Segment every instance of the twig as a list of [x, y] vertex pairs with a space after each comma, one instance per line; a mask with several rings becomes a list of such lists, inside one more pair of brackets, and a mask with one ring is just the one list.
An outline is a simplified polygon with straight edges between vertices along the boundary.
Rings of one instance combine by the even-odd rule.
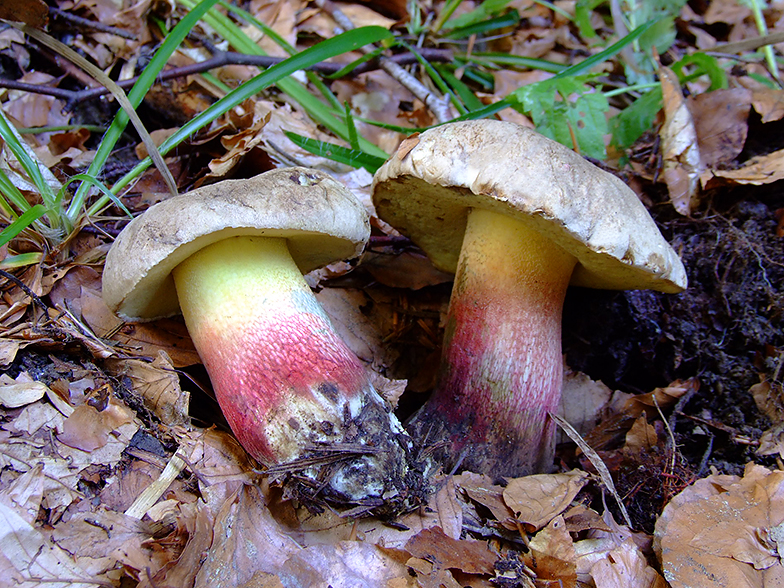
[[[407, 89], [426, 105], [435, 116], [439, 123], [447, 122], [454, 117], [449, 108], [449, 97], [438, 97], [413, 76], [397, 63], [385, 56], [380, 56], [379, 61], [380, 67]], [[353, 22], [329, 0], [315, 0], [315, 4], [330, 15], [339, 27], [345, 31], [355, 28]], [[361, 48], [363, 52], [368, 53], [373, 50], [369, 48]]]
[[[171, 68], [161, 72], [158, 77], [158, 81], [165, 81], [205, 72], [220, 67], [230, 65], [247, 65], [263, 67], [272, 67], [286, 58], [218, 51], [210, 58], [204, 61], [185, 66]], [[31, 84], [0, 78], [0, 87], [53, 96], [66, 101], [65, 110], [73, 110], [77, 104], [111, 93], [107, 88], [100, 87], [77, 91], [64, 89], [41, 84]], [[422, 56], [432, 62], [450, 62], [454, 56], [450, 50], [426, 48], [419, 51]], [[343, 64], [324, 62], [313, 65], [310, 69], [326, 75], [333, 74], [343, 68]], [[405, 65], [416, 63], [416, 56], [409, 53], [405, 53], [386, 58], [396, 64]], [[352, 75], [370, 71], [379, 67], [378, 60], [372, 60], [359, 66], [352, 71]], [[139, 76], [116, 82], [117, 86], [123, 89], [132, 88]]]
[[37, 305], [43, 310], [47, 320], [53, 320], [49, 313], [49, 308], [37, 294], [30, 289], [30, 288], [14, 275], [4, 270], [0, 270], [0, 275], [13, 283], [17, 286]]
[[107, 25], [71, 14], [71, 13], [53, 7], [49, 7], [49, 11], [52, 16], [63, 19], [75, 24], [93, 29], [97, 31], [112, 34], [130, 40], [138, 40], [135, 35], [119, 28]]
[[608, 468], [599, 455], [566, 420], [552, 413], [548, 414], [561, 428], [568, 437], [577, 444], [597, 471], [604, 485], [614, 498], [628, 527], [632, 530], [633, 526], [631, 520], [622, 499], [616, 489], [611, 475]]

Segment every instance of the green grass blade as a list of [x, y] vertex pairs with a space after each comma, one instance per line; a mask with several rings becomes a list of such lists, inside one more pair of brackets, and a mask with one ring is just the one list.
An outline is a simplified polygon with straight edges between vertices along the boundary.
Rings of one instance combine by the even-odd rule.
[[0, 269], [6, 270], [33, 265], [40, 263], [43, 258], [43, 254], [39, 252], [30, 252], [21, 254], [7, 256], [5, 259], [0, 260]]
[[337, 162], [349, 165], [353, 167], [362, 167], [372, 174], [386, 161], [386, 158], [382, 158], [366, 153], [354, 148], [348, 148], [302, 136], [292, 132], [284, 131], [287, 137], [298, 146], [318, 156], [324, 157]]
[[[160, 154], [165, 154], [200, 129], [242, 102], [297, 71], [329, 58], [390, 37], [390, 33], [382, 27], [373, 26], [355, 29], [324, 41], [275, 65], [234, 90], [188, 122], [159, 146]], [[137, 165], [113, 186], [112, 192], [116, 194], [143, 173], [150, 166], [151, 160], [147, 158]], [[107, 206], [108, 200], [103, 196], [89, 210], [88, 215]], [[374, 152], [369, 154], [386, 159], [386, 153], [374, 146], [383, 155], [378, 155]], [[363, 151], [368, 152], [363, 145]]]
[[46, 214], [46, 208], [41, 204], [37, 204], [26, 211], [15, 220], [3, 229], [0, 233], [0, 248], [7, 243], [41, 217]]
[[7, 119], [4, 113], [0, 109], [0, 136], [17, 159], [29, 178], [37, 188], [45, 206], [50, 220], [55, 226], [59, 225], [59, 216], [56, 209], [57, 204], [55, 196], [50, 186], [43, 176], [37, 161], [35, 162], [17, 136], [15, 130]]
[[556, 74], [565, 70], [568, 66], [545, 60], [502, 53], [488, 52], [471, 53], [470, 58], [472, 62], [491, 67], [502, 65], [543, 71]]
[[[652, 21], [638, 27], [623, 38], [599, 53], [559, 72], [553, 78], [561, 78], [580, 75], [587, 72], [597, 65], [612, 58], [637, 39], [658, 21]], [[515, 104], [517, 100], [514, 92], [501, 100], [480, 110], [473, 111], [453, 120], [474, 120], [491, 116], [502, 110]]]
[[24, 212], [31, 208], [29, 203], [21, 192], [13, 183], [3, 170], [0, 168], [0, 195], [3, 201], [3, 208], [6, 209], [7, 213], [14, 218], [18, 216], [9, 203], [14, 205], [19, 211]]
[[464, 108], [461, 114], [465, 114], [468, 111], [477, 110], [485, 107], [482, 103], [474, 94], [468, 86], [455, 76], [450, 67], [442, 64], [435, 66], [435, 68], [452, 89], [454, 93], [462, 102]]
[[[144, 70], [134, 86], [127, 95], [129, 100], [133, 107], [137, 107], [150, 88], [170, 57], [202, 17], [212, 6], [218, 0], [202, 0], [174, 27]], [[128, 123], [129, 119], [126, 113], [120, 110], [104, 136], [88, 169], [86, 174], [95, 178], [99, 176], [114, 147]], [[73, 224], [84, 205], [90, 184], [84, 181], [76, 191], [66, 214]]]
[[[321, 124], [343, 140], [348, 140], [348, 132], [340, 117], [342, 113], [342, 105], [336, 110], [324, 104], [297, 80], [280, 78], [276, 83], [279, 89], [296, 101], [315, 121]], [[204, 21], [239, 51], [249, 54], [264, 55], [264, 51], [242, 31], [225, 15], [211, 9], [204, 17]], [[381, 156], [388, 156], [385, 152], [364, 138], [359, 138], [363, 150]], [[186, 7], [193, 5], [194, 0], [178, 0], [179, 3]], [[340, 53], [324, 55], [314, 63], [326, 60]], [[392, 35], [385, 29], [381, 29], [386, 31], [386, 35], [375, 42], [385, 39], [391, 39]], [[317, 49], [330, 39], [306, 50]], [[325, 87], [320, 90], [324, 93]]]

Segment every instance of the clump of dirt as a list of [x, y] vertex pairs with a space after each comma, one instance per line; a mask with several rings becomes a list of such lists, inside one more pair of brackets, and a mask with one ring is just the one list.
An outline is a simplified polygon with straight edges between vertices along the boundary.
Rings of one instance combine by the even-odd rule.
[[754, 445], [741, 441], [757, 439], [769, 423], [759, 412], [748, 389], [760, 380], [760, 373], [773, 374], [775, 362], [764, 358], [778, 355], [784, 343], [784, 289], [784, 239], [776, 236], [778, 197], [765, 198], [762, 189], [752, 192], [759, 200], [740, 192], [725, 194], [693, 219], [672, 217], [659, 219], [662, 229], [681, 256], [689, 274], [690, 288], [680, 295], [665, 295], [653, 292], [611, 292], [571, 289], [567, 297], [564, 320], [564, 347], [569, 365], [612, 387], [629, 392], [644, 392], [678, 379], [698, 377], [700, 390], [678, 406], [683, 415], [674, 420], [676, 443], [697, 474], [704, 475], [706, 466], [715, 465], [721, 472], [740, 474], [747, 461], [762, 461], [754, 452]]

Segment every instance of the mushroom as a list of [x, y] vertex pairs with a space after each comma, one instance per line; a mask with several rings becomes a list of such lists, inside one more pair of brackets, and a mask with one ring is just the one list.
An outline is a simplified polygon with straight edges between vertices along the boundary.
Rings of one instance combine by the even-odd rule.
[[635, 193], [616, 177], [592, 165], [570, 149], [516, 124], [492, 120], [450, 123], [407, 138], [392, 157], [377, 171], [373, 184], [373, 198], [379, 217], [406, 235], [427, 254], [436, 268], [456, 274], [446, 322], [444, 345], [437, 385], [432, 395], [407, 426], [416, 439], [447, 447], [440, 458], [446, 465], [494, 475], [514, 476], [552, 470], [555, 422], [547, 416], [559, 405], [562, 385], [561, 318], [564, 295], [569, 285], [611, 289], [653, 289], [672, 293], [684, 290], [687, 281], [683, 264], [661, 234]]
[[335, 332], [302, 274], [360, 253], [369, 235], [369, 223], [363, 206], [342, 185], [323, 173], [301, 168], [272, 170], [247, 180], [222, 181], [160, 202], [132, 221], [117, 238], [107, 256], [103, 278], [103, 297], [109, 308], [125, 319], [139, 321], [182, 313], [190, 335], [210, 377], [219, 404], [234, 434], [252, 457], [279, 472], [291, 472], [331, 500], [370, 505], [409, 500], [404, 477], [414, 475], [409, 471], [411, 442], [399, 422], [371, 384], [366, 369]]

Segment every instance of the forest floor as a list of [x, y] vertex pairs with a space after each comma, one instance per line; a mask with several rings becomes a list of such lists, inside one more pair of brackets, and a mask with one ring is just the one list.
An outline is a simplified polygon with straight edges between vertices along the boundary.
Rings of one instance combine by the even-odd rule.
[[[28, 22], [27, 29], [0, 23], [0, 106], [3, 112], [0, 164], [0, 270], [0, 575], [14, 586], [273, 587], [524, 587], [773, 586], [784, 580], [784, 102], [781, 82], [784, 6], [774, 1], [755, 14], [756, 2], [674, 2], [666, 9], [643, 4], [645, 18], [630, 17], [626, 2], [406, 2], [391, 0], [356, 3], [256, 0], [239, 5], [247, 14], [214, 7], [172, 49], [166, 67], [176, 73], [135, 97], [140, 122], [160, 149], [171, 180], [143, 158], [150, 152], [138, 127], [121, 128], [112, 144], [104, 133], [119, 112], [116, 99], [86, 94], [105, 85], [71, 61], [65, 49], [36, 37], [44, 30], [118, 82], [143, 73], [193, 2], [6, 2], [0, 18]], [[128, 218], [118, 203], [135, 215], [176, 192], [294, 164], [327, 171], [357, 195], [370, 212], [372, 235], [361, 260], [316, 271], [307, 278], [342, 338], [366, 365], [403, 421], [422, 406], [435, 384], [453, 276], [438, 271], [414, 243], [375, 216], [370, 194], [372, 172], [408, 133], [476, 113], [525, 125], [564, 142], [633, 188], [685, 265], [690, 285], [682, 294], [569, 288], [562, 317], [566, 379], [561, 414], [581, 436], [560, 433], [553, 473], [507, 479], [467, 472], [439, 472], [425, 505], [386, 521], [299, 499], [272, 482], [232, 437], [181, 317], [125, 324], [101, 299], [103, 259]], [[224, 53], [288, 55], [280, 46], [319, 51], [321, 40], [337, 39], [325, 57], [349, 65], [361, 55], [340, 47], [335, 28], [343, 14], [382, 46], [384, 28], [409, 43], [389, 50], [422, 83], [426, 96], [418, 96], [370, 60], [370, 70], [328, 79], [319, 53], [308, 53], [316, 73], [266, 82], [250, 95], [230, 101], [261, 69], [237, 59], [209, 69], [177, 70]], [[182, 138], [176, 133], [225, 100], [226, 107]], [[96, 206], [103, 194], [78, 174], [91, 175], [118, 194]], [[416, 48], [431, 70], [403, 61]], [[577, 66], [598, 53], [603, 58], [584, 71]], [[659, 23], [634, 37], [637, 24]], [[454, 101], [433, 106], [448, 89]]]

